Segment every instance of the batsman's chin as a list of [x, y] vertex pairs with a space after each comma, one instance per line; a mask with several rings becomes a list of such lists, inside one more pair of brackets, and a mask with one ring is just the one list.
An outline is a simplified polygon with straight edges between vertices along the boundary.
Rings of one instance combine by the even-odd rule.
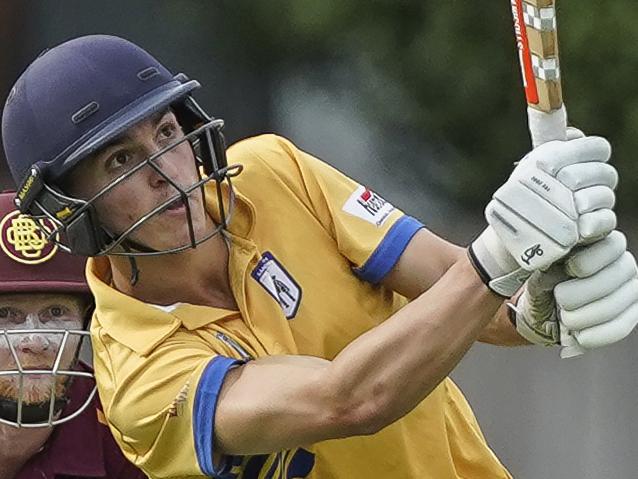
[[158, 235], [154, 247], [157, 251], [180, 250], [182, 251], [191, 249], [193, 241], [197, 244], [201, 243], [203, 239], [210, 235], [212, 231], [206, 224], [201, 224], [195, 223], [193, 226], [193, 236], [191, 236], [190, 228], [186, 222], [176, 223], [172, 229], [164, 230], [162, 236]]

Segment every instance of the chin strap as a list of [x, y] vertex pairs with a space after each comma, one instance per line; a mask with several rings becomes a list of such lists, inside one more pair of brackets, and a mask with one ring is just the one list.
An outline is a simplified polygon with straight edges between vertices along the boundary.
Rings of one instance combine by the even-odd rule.
[[[133, 256], [127, 256], [130, 264], [131, 270], [130, 282], [131, 286], [133, 286], [138, 283], [140, 270], [138, 269], [136, 258]], [[122, 246], [126, 252], [130, 252], [131, 248], [124, 242]]]

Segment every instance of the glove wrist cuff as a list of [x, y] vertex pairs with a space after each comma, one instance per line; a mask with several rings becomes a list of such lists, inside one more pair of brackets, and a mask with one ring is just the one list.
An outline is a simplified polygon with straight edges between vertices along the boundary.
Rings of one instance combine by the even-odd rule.
[[523, 269], [519, 265], [504, 247], [492, 227], [487, 227], [468, 249], [468, 254], [471, 262], [479, 276], [489, 289], [501, 296], [508, 298], [516, 293], [532, 272]]

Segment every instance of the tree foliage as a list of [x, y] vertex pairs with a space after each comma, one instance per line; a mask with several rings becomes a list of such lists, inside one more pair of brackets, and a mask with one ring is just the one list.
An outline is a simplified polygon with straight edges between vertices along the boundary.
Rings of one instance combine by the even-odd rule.
[[[303, 62], [319, 58], [339, 59], [347, 62], [361, 79], [360, 84], [368, 99], [369, 114], [450, 143], [466, 158], [457, 172], [457, 181], [446, 185], [452, 194], [469, 204], [489, 191], [503, 179], [511, 162], [529, 148], [525, 119], [524, 101], [512, 30], [511, 16], [508, 1], [493, 2], [400, 0], [270, 0], [266, 2], [232, 1], [227, 7], [229, 25], [245, 30], [246, 48], [265, 62], [278, 64]], [[560, 2], [558, 15], [564, 94], [571, 122], [588, 132], [609, 136], [615, 148], [615, 162], [621, 173], [621, 203], [628, 204], [638, 192], [638, 167], [634, 164], [633, 153], [638, 145], [638, 90], [635, 86], [635, 75], [638, 70], [638, 11], [633, 0], [602, 2], [598, 0], [565, 0]]]

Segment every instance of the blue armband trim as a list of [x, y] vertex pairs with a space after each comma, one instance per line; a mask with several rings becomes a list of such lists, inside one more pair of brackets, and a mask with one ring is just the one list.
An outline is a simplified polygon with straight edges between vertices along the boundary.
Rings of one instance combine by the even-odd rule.
[[354, 273], [360, 278], [373, 284], [379, 283], [390, 271], [397, 262], [412, 238], [418, 230], [424, 227], [421, 222], [410, 216], [403, 216], [394, 223], [381, 242], [363, 266], [359, 268], [353, 268]]
[[226, 375], [232, 367], [243, 363], [243, 361], [222, 356], [216, 356], [208, 363], [203, 372], [198, 385], [194, 401], [193, 420], [193, 428], [196, 453], [199, 466], [203, 473], [207, 476], [219, 479], [231, 479], [236, 476], [230, 473], [233, 463], [233, 456], [223, 456], [216, 468], [213, 459], [214, 435], [214, 423], [218, 397]]

